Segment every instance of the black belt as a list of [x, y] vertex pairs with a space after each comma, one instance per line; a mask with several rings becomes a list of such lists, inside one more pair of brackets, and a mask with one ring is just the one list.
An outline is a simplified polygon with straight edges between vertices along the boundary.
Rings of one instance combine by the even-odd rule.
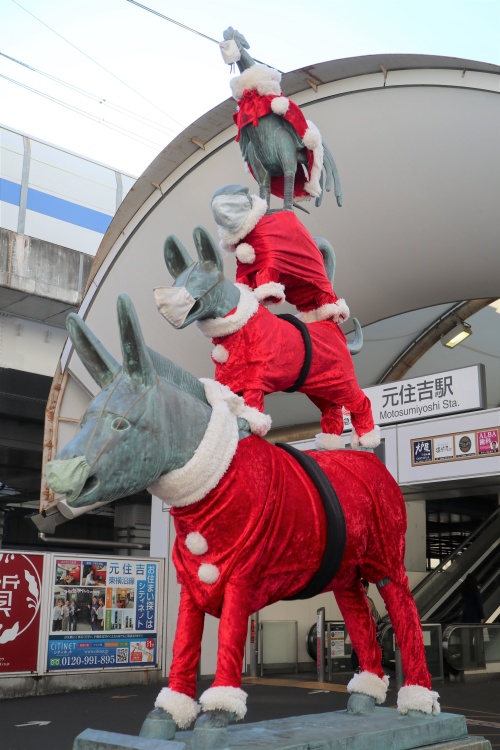
[[303, 590], [296, 594], [286, 598], [287, 600], [304, 599], [310, 598], [324, 591], [337, 573], [343, 558], [346, 540], [346, 529], [345, 518], [336, 492], [327, 476], [316, 461], [307, 454], [285, 443], [277, 443], [276, 445], [294, 457], [312, 480], [321, 497], [325, 512], [327, 524], [327, 535], [325, 548], [320, 566], [311, 580]]
[[294, 385], [282, 391], [289, 393], [295, 392], [301, 388], [305, 381], [309, 373], [312, 359], [312, 345], [309, 331], [306, 325], [299, 319], [295, 316], [290, 314], [280, 314], [278, 317], [290, 323], [299, 330], [302, 336], [305, 348], [305, 355], [304, 362], [298, 377]]

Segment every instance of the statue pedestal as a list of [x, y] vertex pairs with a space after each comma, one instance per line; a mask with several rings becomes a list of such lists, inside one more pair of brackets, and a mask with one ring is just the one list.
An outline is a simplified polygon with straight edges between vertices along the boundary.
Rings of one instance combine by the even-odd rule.
[[421, 747], [427, 750], [491, 750], [491, 742], [481, 737], [468, 737], [465, 716], [443, 713], [437, 717], [415, 716], [400, 716], [395, 709], [376, 708], [370, 716], [358, 715], [343, 711], [292, 717], [249, 724], [237, 724], [227, 727], [227, 732], [215, 731], [210, 727], [176, 733], [175, 740], [155, 738], [136, 737], [97, 730], [87, 729], [74, 740], [73, 750], [320, 750], [386, 750], [416, 750]]
[[[249, 724], [234, 724], [227, 727], [227, 743], [212, 745], [211, 750], [310, 750], [343, 750], [347, 747], [351, 750], [410, 750], [423, 747], [430, 750], [491, 750], [490, 742], [479, 737], [468, 737], [465, 716], [443, 713], [436, 717], [418, 716], [402, 716], [394, 709], [377, 707], [372, 714], [365, 716], [342, 711], [285, 718]], [[186, 743], [186, 750], [201, 750], [192, 731], [176, 733], [176, 741]], [[205, 742], [202, 750], [207, 750], [208, 746]]]

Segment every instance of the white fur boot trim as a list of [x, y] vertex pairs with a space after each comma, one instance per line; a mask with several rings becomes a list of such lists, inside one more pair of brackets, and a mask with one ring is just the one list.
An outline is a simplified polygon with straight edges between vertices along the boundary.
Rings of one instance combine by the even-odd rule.
[[155, 701], [155, 707], [160, 708], [169, 713], [178, 727], [185, 730], [196, 718], [200, 710], [198, 703], [188, 696], [166, 687], [161, 690]]
[[355, 674], [348, 684], [347, 689], [349, 693], [359, 693], [367, 695], [374, 698], [377, 704], [381, 704], [385, 701], [387, 691], [389, 684], [389, 678], [386, 674], [381, 680], [376, 674], [364, 671], [359, 674]]
[[380, 428], [375, 425], [374, 429], [366, 433], [359, 437], [359, 442], [362, 447], [369, 448], [373, 448], [377, 447], [380, 443], [381, 438], [380, 435]]
[[440, 714], [439, 694], [422, 686], [414, 685], [405, 685], [398, 691], [397, 706], [398, 712], [403, 715], [407, 714], [409, 710], [414, 710], [435, 716]]
[[243, 719], [246, 713], [246, 703], [247, 695], [241, 688], [218, 686], [209, 688], [201, 695], [200, 700], [201, 707], [204, 711], [220, 709], [234, 713], [238, 719]]
[[285, 299], [285, 288], [283, 284], [275, 282], [268, 282], [255, 288], [254, 293], [257, 300], [266, 306], [276, 304], [281, 304]]
[[350, 312], [348, 307], [344, 299], [338, 299], [336, 303], [329, 303], [310, 311], [298, 313], [297, 317], [305, 323], [319, 322], [320, 321], [331, 319], [336, 323], [343, 323], [349, 318]]
[[233, 393], [228, 386], [222, 384], [212, 379], [200, 378], [205, 388], [205, 393], [208, 401], [212, 407], [222, 403], [228, 406], [233, 415], [247, 420], [250, 426], [251, 432], [262, 437], [269, 431], [272, 421], [270, 416], [261, 412], [257, 409], [248, 405], [244, 402], [243, 398]]
[[318, 450], [335, 450], [344, 449], [345, 445], [344, 440], [341, 435], [332, 434], [328, 433], [320, 433], [315, 436], [315, 448]]
[[302, 139], [306, 147], [312, 151], [313, 157], [313, 162], [310, 174], [309, 179], [304, 185], [305, 190], [313, 197], [320, 197], [322, 190], [320, 182], [320, 178], [323, 167], [324, 150], [321, 135], [317, 127], [309, 120], [307, 120], [307, 129]]

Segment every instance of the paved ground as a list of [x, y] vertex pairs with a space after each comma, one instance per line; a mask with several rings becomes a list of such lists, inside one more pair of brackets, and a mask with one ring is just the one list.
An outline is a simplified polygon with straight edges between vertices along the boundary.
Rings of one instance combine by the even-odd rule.
[[[87, 728], [137, 735], [146, 714], [153, 706], [159, 687], [141, 687], [134, 686], [88, 691], [43, 697], [3, 700], [0, 705], [0, 750], [71, 750], [74, 737]], [[302, 679], [274, 677], [261, 680], [245, 680], [244, 688], [248, 694], [248, 712], [244, 722], [254, 722], [268, 719], [345, 709], [347, 701], [345, 686], [347, 678], [344, 674], [333, 684], [317, 684], [312, 676]], [[487, 679], [470, 679], [464, 683], [435, 683], [433, 688], [440, 693], [442, 710], [451, 713], [459, 713], [466, 716], [470, 734], [486, 737], [495, 749], [500, 749], [500, 674]], [[396, 702], [396, 690], [390, 689], [386, 707], [394, 707]], [[200, 694], [210, 684], [202, 680], [199, 685]]]

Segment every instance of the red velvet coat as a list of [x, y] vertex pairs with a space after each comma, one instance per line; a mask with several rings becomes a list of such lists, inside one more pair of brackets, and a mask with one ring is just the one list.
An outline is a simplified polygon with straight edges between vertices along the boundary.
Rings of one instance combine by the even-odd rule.
[[[250, 436], [240, 441], [230, 466], [215, 489], [198, 502], [172, 509], [177, 534], [173, 557], [181, 587], [181, 599], [169, 685], [172, 690], [194, 697], [205, 611], [220, 618], [217, 670], [213, 686], [239, 687], [248, 616], [256, 610], [302, 590], [316, 572], [323, 554], [326, 536], [325, 514], [320, 496], [312, 481], [292, 456], [258, 437]], [[326, 473], [337, 493], [346, 521], [346, 546], [341, 566], [335, 578], [326, 589], [334, 592], [363, 669], [382, 677], [379, 648], [375, 639], [374, 624], [359, 581], [362, 576], [373, 583], [391, 579], [381, 590], [401, 648], [407, 683], [430, 687], [418, 615], [408, 587], [403, 563], [406, 525], [405, 507], [400, 490], [391, 475], [373, 454], [354, 451], [310, 451], [311, 455]], [[188, 540], [191, 533], [205, 541], [204, 546], [194, 551]], [[209, 569], [210, 579], [203, 573]]]

